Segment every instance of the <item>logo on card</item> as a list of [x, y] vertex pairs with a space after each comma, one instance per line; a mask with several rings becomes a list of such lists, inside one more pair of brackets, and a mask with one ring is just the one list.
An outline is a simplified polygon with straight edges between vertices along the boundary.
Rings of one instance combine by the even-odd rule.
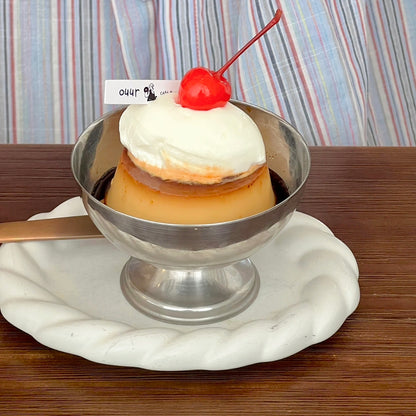
[[104, 104], [144, 104], [156, 100], [157, 97], [167, 93], [178, 92], [180, 81], [176, 80], [106, 80], [105, 85]]
[[150, 83], [148, 86], [144, 87], [143, 92], [144, 90], [144, 95], [148, 102], [149, 101], [154, 101], [157, 97], [155, 93], [155, 88], [153, 83]]

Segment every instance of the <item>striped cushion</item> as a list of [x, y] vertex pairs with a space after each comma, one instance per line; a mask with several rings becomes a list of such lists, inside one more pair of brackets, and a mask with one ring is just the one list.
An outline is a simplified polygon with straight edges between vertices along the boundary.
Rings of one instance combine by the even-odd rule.
[[[0, 21], [3, 25], [1, 45], [0, 81], [7, 87], [2, 89], [0, 117], [2, 131], [0, 142], [71, 143], [90, 122], [112, 108], [103, 104], [103, 85], [105, 79], [164, 78], [179, 79], [189, 68], [200, 65], [215, 69], [219, 67], [269, 21], [275, 12], [276, 2], [272, 0], [201, 0], [185, 1], [179, 0], [47, 1], [0, 0]], [[412, 0], [321, 0], [279, 0], [284, 15], [279, 25], [248, 50], [226, 73], [233, 86], [233, 96], [269, 109], [281, 115], [297, 127], [311, 145], [415, 145], [416, 115], [415, 47], [416, 43], [416, 2]]]

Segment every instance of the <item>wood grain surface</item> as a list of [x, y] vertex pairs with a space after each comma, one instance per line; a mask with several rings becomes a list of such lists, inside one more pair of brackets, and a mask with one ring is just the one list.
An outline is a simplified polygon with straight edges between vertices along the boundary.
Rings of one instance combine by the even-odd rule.
[[[354, 252], [360, 268], [361, 302], [356, 311], [333, 337], [286, 359], [227, 371], [156, 372], [133, 368], [106, 366], [47, 348], [0, 317], [0, 415], [296, 415], [416, 415], [416, 148], [316, 148], [311, 148], [312, 168], [304, 197], [299, 210], [314, 216], [330, 227]], [[48, 211], [68, 198], [79, 194], [79, 189], [72, 177], [70, 167], [71, 146], [53, 145], [0, 145], [0, 221], [23, 220], [36, 213]]]

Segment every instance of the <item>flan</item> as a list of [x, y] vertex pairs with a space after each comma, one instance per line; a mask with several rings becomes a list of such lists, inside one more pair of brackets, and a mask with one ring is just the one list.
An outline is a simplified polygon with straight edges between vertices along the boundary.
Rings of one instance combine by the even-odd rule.
[[120, 139], [124, 148], [113, 178], [105, 197], [105, 203], [115, 210], [142, 219], [171, 224], [209, 224], [235, 220], [257, 214], [274, 206], [276, 202], [267, 166], [264, 145], [260, 132], [252, 119], [243, 111], [231, 103], [227, 103], [225, 107], [202, 111], [198, 111], [182, 107], [176, 102], [174, 94], [167, 94], [146, 105], [130, 105], [121, 116], [119, 125]]

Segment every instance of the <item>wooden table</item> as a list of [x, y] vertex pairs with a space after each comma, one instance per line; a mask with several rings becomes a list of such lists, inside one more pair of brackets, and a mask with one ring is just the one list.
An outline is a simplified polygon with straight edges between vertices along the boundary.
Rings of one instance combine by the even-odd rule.
[[[361, 303], [356, 311], [332, 338], [284, 360], [225, 371], [154, 372], [140, 369], [106, 366], [44, 347], [0, 317], [0, 415], [7, 415], [217, 415], [221, 414], [234, 415], [252, 414], [265, 415], [416, 415], [416, 148], [312, 148], [312, 170], [300, 210], [316, 217], [328, 225], [354, 252], [360, 268]], [[35, 213], [50, 210], [62, 201], [80, 193], [70, 171], [71, 146], [49, 145], [0, 145], [0, 221], [25, 219]]]

